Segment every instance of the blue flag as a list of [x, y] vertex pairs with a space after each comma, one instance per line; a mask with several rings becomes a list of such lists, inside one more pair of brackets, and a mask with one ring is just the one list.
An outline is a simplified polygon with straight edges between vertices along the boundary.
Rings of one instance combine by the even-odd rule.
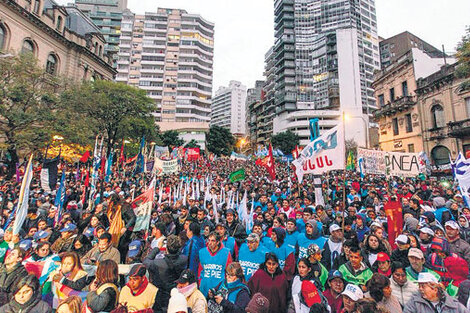
[[59, 187], [57, 191], [57, 192], [54, 204], [57, 208], [58, 212], [57, 212], [55, 220], [55, 224], [56, 224], [60, 221], [62, 213], [62, 211], [65, 199], [65, 169], [62, 173], [62, 175]]
[[145, 144], [145, 137], [146, 136], [142, 137], [140, 148], [136, 163], [135, 174], [138, 174], [143, 172], [144, 170], [145, 163], [143, 151]]
[[106, 171], [105, 182], [109, 182], [112, 176], [112, 171], [113, 155], [114, 153], [112, 152], [111, 151], [107, 160], [106, 167]]

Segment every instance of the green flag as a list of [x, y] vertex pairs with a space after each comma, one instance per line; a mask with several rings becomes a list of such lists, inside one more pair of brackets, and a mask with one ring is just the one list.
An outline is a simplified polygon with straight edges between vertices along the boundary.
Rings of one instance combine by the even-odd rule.
[[354, 156], [352, 150], [350, 150], [348, 155], [346, 169], [347, 170], [353, 171], [355, 167], [355, 163]]
[[229, 178], [231, 182], [235, 182], [240, 181], [245, 179], [245, 169], [241, 168], [243, 169], [240, 169], [231, 173], [229, 177]]

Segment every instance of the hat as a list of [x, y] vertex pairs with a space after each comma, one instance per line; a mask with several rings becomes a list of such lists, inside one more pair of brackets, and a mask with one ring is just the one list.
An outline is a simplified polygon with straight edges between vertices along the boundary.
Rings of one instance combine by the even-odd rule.
[[328, 281], [330, 281], [334, 279], [339, 278], [343, 280], [344, 282], [344, 280], [343, 276], [341, 272], [337, 270], [331, 270], [329, 273], [328, 277]]
[[423, 250], [421, 250], [417, 248], [410, 248], [409, 252], [408, 253], [408, 257], [412, 256], [420, 259], [424, 259], [424, 255], [422, 251]]
[[182, 284], [189, 283], [191, 284], [197, 282], [195, 274], [189, 269], [187, 269], [183, 271], [180, 276], [176, 282]]
[[430, 247], [428, 247], [432, 250], [434, 250], [448, 254], [450, 253], [450, 249], [449, 244], [447, 240], [442, 238], [434, 238], [431, 243]]
[[270, 306], [269, 300], [260, 293], [255, 293], [252, 298], [244, 310], [248, 313], [268, 313], [269, 311], [269, 304]]
[[410, 242], [409, 238], [405, 235], [402, 234], [400, 235], [395, 239], [395, 243], [405, 245], [405, 244], [409, 244]]
[[250, 233], [247, 238], [246, 240], [249, 241], [255, 241], [259, 242], [260, 240], [259, 235], [255, 233]]
[[22, 241], [19, 244], [19, 248], [20, 248], [25, 251], [26, 251], [32, 248], [32, 240], [28, 239], [26, 239]]
[[61, 232], [70, 232], [76, 230], [76, 228], [77, 228], [75, 224], [70, 223], [68, 224], [64, 227], [64, 228], [59, 231]]
[[305, 223], [306, 225], [309, 224], [314, 227], [316, 226], [317, 222], [315, 219], [310, 219]]
[[439, 282], [437, 277], [436, 277], [432, 274], [429, 272], [422, 272], [418, 274], [418, 283], [437, 283]]
[[169, 300], [167, 313], [168, 312], [169, 313], [183, 312], [187, 313], [187, 302], [185, 296], [179, 292], [177, 288], [173, 288], [171, 291], [171, 296]]
[[424, 228], [420, 228], [419, 231], [425, 233], [425, 234], [429, 234], [430, 236], [434, 236], [435, 234], [433, 230], [431, 228], [427, 227], [422, 227]]
[[137, 256], [141, 249], [142, 243], [140, 240], [133, 240], [129, 245], [128, 257], [129, 257], [133, 258]]
[[43, 239], [44, 239], [50, 236], [50, 233], [44, 230], [39, 230], [41, 231], [36, 232], [33, 237], [34, 240], [37, 241]]
[[457, 222], [452, 220], [445, 222], [445, 227], [449, 227], [456, 230], [460, 230], [460, 228]]
[[439, 208], [444, 207], [446, 202], [444, 198], [442, 197], [435, 197], [433, 200], [433, 207], [435, 208]]
[[227, 216], [229, 214], [233, 214], [235, 217], [235, 211], [233, 209], [229, 209], [227, 210], [225, 215]]
[[379, 252], [377, 255], [377, 261], [383, 262], [388, 261], [390, 261], [390, 258], [388, 254], [384, 252]]
[[317, 244], [310, 244], [308, 247], [307, 251], [307, 255], [309, 256], [313, 255], [317, 253], [321, 253], [321, 250]]
[[147, 270], [144, 264], [135, 264], [130, 270], [128, 276], [131, 277], [141, 277], [145, 276]]
[[280, 187], [279, 189], [278, 187], [275, 191], [275, 193], [280, 193], [281, 191]]
[[337, 224], [332, 224], [329, 228], [329, 232], [331, 233], [338, 230], [341, 230], [341, 227]]
[[363, 293], [360, 287], [352, 284], [347, 284], [343, 292], [342, 291], [342, 295], [345, 295], [352, 299], [355, 302], [362, 298], [363, 298]]

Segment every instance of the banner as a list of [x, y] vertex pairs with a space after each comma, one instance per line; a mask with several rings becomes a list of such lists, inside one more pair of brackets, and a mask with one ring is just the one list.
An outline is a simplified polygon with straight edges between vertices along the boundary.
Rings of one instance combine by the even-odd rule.
[[302, 151], [297, 159], [292, 162], [296, 169], [296, 174], [300, 182], [302, 182], [304, 174], [315, 174], [319, 175], [331, 170], [345, 170], [345, 151], [343, 131], [341, 125], [338, 125], [308, 144]]
[[136, 217], [136, 222], [133, 231], [136, 232], [143, 230], [148, 230], [149, 224], [150, 224], [151, 212], [153, 207], [153, 203], [155, 195], [155, 186], [156, 182], [155, 177], [151, 182], [147, 190], [134, 200], [131, 205], [134, 210]]
[[232, 152], [230, 158], [232, 160], [236, 160], [249, 161], [250, 159], [250, 157], [243, 154], [235, 153], [237, 152]]
[[422, 154], [416, 153], [387, 152], [383, 151], [370, 150], [358, 148], [358, 159], [361, 159], [361, 166], [357, 169], [364, 174], [369, 174], [393, 176], [406, 176], [410, 177], [419, 175], [421, 173], [426, 171], [426, 162], [422, 158]]
[[162, 168], [163, 174], [169, 174], [178, 172], [179, 168], [178, 164], [178, 160], [171, 160], [169, 161], [162, 161]]
[[183, 148], [184, 154], [186, 158], [187, 161], [193, 161], [198, 159], [200, 155], [200, 149], [198, 148]]
[[229, 176], [229, 178], [231, 182], [235, 182], [240, 181], [245, 179], [245, 169], [241, 168], [243, 169], [240, 169], [231, 173]]
[[13, 235], [18, 235], [25, 220], [27, 215], [29, 204], [30, 185], [33, 177], [33, 166], [32, 164], [33, 154], [30, 155], [29, 161], [26, 167], [21, 186], [20, 191], [18, 198], [16, 214], [15, 219], [13, 226], [13, 232], [12, 230]]
[[470, 203], [470, 159], [465, 158], [460, 152], [455, 162], [456, 163], [451, 163], [453, 171], [454, 177], [457, 181], [459, 183], [460, 191], [466, 203]]
[[401, 203], [398, 201], [388, 201], [384, 206], [385, 213], [387, 217], [388, 232], [388, 239], [390, 244], [392, 248], [396, 248], [395, 239], [401, 232], [403, 228], [403, 216]]
[[159, 146], [155, 145], [154, 148], [155, 149], [154, 152], [155, 157], [160, 158], [165, 157], [169, 157], [169, 150], [167, 146]]
[[56, 189], [58, 174], [58, 169], [59, 157], [55, 157], [57, 158], [46, 160], [44, 162], [40, 173], [41, 187], [46, 192], [51, 193], [53, 189], [54, 190]]

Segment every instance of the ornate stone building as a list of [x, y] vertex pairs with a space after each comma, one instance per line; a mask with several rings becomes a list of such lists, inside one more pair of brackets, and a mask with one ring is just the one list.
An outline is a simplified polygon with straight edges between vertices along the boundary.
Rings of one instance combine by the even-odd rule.
[[52, 0], [0, 0], [0, 57], [6, 57], [10, 54], [25, 52], [31, 52], [37, 58], [40, 65], [44, 66], [49, 74], [61, 76], [77, 80], [103, 79], [112, 80], [116, 72], [112, 67], [112, 62], [104, 52], [105, 41], [99, 30], [90, 19], [74, 6], [61, 6]]

